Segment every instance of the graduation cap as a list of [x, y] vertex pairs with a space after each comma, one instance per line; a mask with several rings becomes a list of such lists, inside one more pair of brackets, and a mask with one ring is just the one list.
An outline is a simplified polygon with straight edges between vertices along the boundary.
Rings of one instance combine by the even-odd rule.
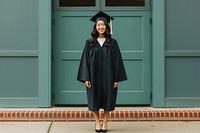
[[107, 21], [105, 22], [110, 23], [110, 34], [114, 34], [112, 32], [112, 20], [114, 20], [114, 18], [105, 13], [101, 11], [100, 11], [95, 15], [90, 19], [90, 20], [96, 23], [97, 21], [102, 20]]

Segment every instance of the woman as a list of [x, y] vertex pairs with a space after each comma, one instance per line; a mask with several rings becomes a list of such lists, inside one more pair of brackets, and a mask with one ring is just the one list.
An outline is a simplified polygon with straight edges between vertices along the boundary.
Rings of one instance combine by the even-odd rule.
[[[91, 21], [95, 22], [92, 33], [91, 34], [92, 38], [86, 40], [85, 46], [80, 63], [77, 79], [80, 81], [85, 83], [87, 92], [88, 105], [89, 109], [93, 114], [96, 122], [95, 127], [95, 132], [107, 132], [108, 128], [108, 124], [107, 126], [109, 115], [109, 111], [113, 111], [115, 109], [117, 93], [118, 82], [122, 81], [127, 80], [127, 78], [119, 47], [116, 40], [112, 38], [110, 32], [111, 30], [108, 24], [113, 18], [104, 13], [101, 11], [91, 18]], [[99, 109], [104, 109], [104, 119], [102, 125], [99, 119]]]

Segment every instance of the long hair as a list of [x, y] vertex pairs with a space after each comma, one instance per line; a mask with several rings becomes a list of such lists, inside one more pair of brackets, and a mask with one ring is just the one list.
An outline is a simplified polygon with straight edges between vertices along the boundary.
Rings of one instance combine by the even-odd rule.
[[[104, 20], [102, 20], [104, 23], [106, 27], [106, 30], [104, 34], [106, 39], [106, 41], [105, 45], [108, 46], [109, 46], [111, 40], [110, 27], [106, 21]], [[98, 21], [96, 22], [95, 23], [93, 27], [93, 31], [91, 33], [92, 39], [91, 40], [91, 44], [94, 45], [96, 44], [98, 36], [98, 31], [96, 30], [96, 26]]]

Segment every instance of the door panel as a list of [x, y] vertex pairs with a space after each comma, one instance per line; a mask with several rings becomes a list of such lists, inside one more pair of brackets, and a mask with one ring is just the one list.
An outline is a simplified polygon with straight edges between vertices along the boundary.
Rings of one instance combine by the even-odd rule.
[[91, 32], [92, 24], [93, 23], [89, 21], [90, 17], [93, 13], [89, 14], [84, 14], [81, 16], [79, 15], [82, 14], [78, 12], [73, 14], [65, 13], [57, 13], [55, 14], [56, 18], [55, 29], [55, 89], [55, 99], [54, 104], [86, 104], [86, 93], [85, 89], [84, 84], [78, 82], [76, 78], [82, 52], [82, 51], [84, 47], [85, 39], [90, 37], [89, 33]]
[[118, 96], [117, 103], [125, 105], [126, 104], [150, 104], [150, 59], [149, 36], [149, 16], [148, 12], [125, 12], [127, 13], [118, 12], [112, 13], [114, 12], [110, 13], [115, 19], [113, 22], [113, 38], [116, 38], [120, 46], [121, 51], [125, 65], [126, 70], [128, 78], [128, 80], [124, 82], [120, 83], [120, 86], [118, 92]]
[[84, 85], [78, 82], [77, 83], [76, 77], [76, 73], [78, 69], [79, 63], [79, 61], [77, 60], [73, 60], [73, 58], [72, 58], [68, 60], [62, 60], [59, 62], [57, 63], [61, 66], [56, 66], [60, 68], [58, 71], [58, 74], [56, 78], [56, 99], [55, 104], [86, 104], [86, 95]]

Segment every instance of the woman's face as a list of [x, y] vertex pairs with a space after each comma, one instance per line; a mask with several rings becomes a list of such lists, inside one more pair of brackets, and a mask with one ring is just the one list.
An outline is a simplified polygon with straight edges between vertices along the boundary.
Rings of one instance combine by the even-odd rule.
[[106, 26], [104, 22], [105, 21], [99, 20], [96, 25], [96, 29], [100, 35], [103, 35], [106, 30]]

